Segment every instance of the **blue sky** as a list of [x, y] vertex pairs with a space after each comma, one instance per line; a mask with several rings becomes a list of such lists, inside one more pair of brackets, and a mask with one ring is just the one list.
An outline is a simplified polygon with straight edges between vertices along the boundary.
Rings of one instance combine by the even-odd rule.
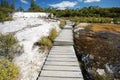
[[[38, 5], [43, 8], [48, 8], [49, 7], [63, 9], [67, 8], [67, 7], [75, 9], [76, 8], [81, 8], [91, 6], [97, 6], [106, 8], [107, 7], [120, 7], [120, 0], [35, 0], [37, 4]], [[15, 0], [15, 3], [16, 7], [19, 7], [21, 4], [22, 6], [25, 10], [29, 8], [30, 6], [30, 0]]]

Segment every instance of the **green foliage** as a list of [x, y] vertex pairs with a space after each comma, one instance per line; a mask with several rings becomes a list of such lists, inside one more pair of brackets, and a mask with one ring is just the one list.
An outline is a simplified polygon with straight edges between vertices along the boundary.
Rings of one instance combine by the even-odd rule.
[[120, 8], [102, 8], [94, 6], [89, 6], [91, 7], [85, 7], [81, 9], [77, 9], [73, 10], [74, 9], [59, 10], [54, 9], [50, 11], [52, 12], [58, 17], [112, 17], [110, 18], [119, 17], [120, 19], [120, 13], [119, 15], [120, 11]]
[[93, 23], [111, 23], [112, 18], [110, 18], [104, 17], [106, 18], [100, 17], [95, 18], [97, 17], [66, 17], [68, 18], [64, 18], [70, 20], [76, 23], [76, 25], [82, 22]]
[[0, 51], [1, 51], [0, 55], [7, 57], [8, 57], [9, 51], [11, 47], [17, 43], [17, 41], [12, 34], [5, 34], [7, 35], [0, 34]]
[[119, 24], [120, 24], [120, 18], [114, 18], [113, 21], [114, 23]]
[[1, 22], [5, 21], [6, 15], [2, 14], [4, 13], [0, 11], [0, 22]]
[[7, 60], [3, 59], [0, 59], [0, 80], [17, 80], [18, 74], [19, 74], [19, 70], [18, 67], [17, 67], [12, 63]]
[[62, 19], [60, 21], [60, 28], [63, 29], [65, 25], [65, 21], [66, 20]]
[[17, 40], [12, 34], [5, 34], [7, 35], [0, 34], [0, 56], [3, 56], [8, 59], [12, 61], [12, 59], [13, 59], [15, 54], [19, 54], [19, 56], [22, 52], [23, 54], [23, 47], [17, 44], [18, 41]]
[[1, 0], [0, 3], [0, 22], [5, 22], [3, 21], [11, 20], [11, 17], [7, 14], [10, 13], [11, 13], [15, 11], [14, 4], [14, 0], [12, 0], [12, 4], [11, 4], [6, 0]]
[[42, 36], [40, 40], [34, 44], [39, 46], [40, 46], [40, 47], [42, 50], [43, 51], [47, 50], [45, 49], [50, 49], [52, 47], [52, 43], [56, 36], [57, 36], [57, 32], [56, 28], [52, 28], [50, 31], [49, 35], [47, 36]]
[[52, 28], [50, 31], [49, 36], [48, 36], [51, 41], [52, 41], [56, 38], [57, 34], [57, 32], [56, 28]]
[[24, 10], [21, 6], [16, 10], [19, 11], [24, 11]]
[[30, 7], [28, 10], [30, 12], [37, 12], [41, 11], [41, 8], [36, 4], [34, 0], [31, 0]]
[[12, 13], [14, 10], [9, 8], [1, 7], [0, 8], [0, 22], [9, 21], [7, 20], [12, 20], [12, 19], [8, 14], [8, 13]]
[[74, 21], [78, 23], [79, 22], [87, 22], [92, 23], [90, 22], [97, 23], [110, 23], [113, 17], [114, 18], [119, 18], [114, 20], [115, 22], [115, 23], [119, 21], [118, 19], [120, 19], [120, 13], [119, 15], [120, 11], [120, 8], [101, 8], [97, 6], [91, 6], [89, 7], [85, 7], [81, 9], [73, 9], [59, 10], [52, 8], [53, 9], [49, 8], [42, 10], [46, 12], [52, 13], [57, 17], [61, 17], [62, 18], [63, 17], [68, 18], [75, 19], [75, 17], [79, 18], [79, 21], [78, 22], [76, 21], [78, 20]]

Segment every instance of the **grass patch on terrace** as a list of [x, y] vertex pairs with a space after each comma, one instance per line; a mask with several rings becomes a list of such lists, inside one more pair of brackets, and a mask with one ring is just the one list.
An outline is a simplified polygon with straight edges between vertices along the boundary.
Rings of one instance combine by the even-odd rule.
[[61, 19], [60, 22], [60, 28], [63, 29], [65, 25], [66, 24], [65, 19]]
[[120, 25], [114, 24], [92, 24], [90, 27], [90, 29], [94, 32], [104, 31], [111, 32], [120, 32]]
[[88, 23], [111, 23], [112, 18], [107, 17], [103, 18], [105, 17], [63, 17], [62, 19], [66, 20], [70, 20], [78, 24], [79, 23], [85, 23], [83, 22]]
[[52, 41], [56, 38], [57, 34], [57, 32], [56, 28], [52, 28], [50, 31], [48, 38]]
[[53, 44], [52, 43], [54, 39], [55, 39], [57, 35], [57, 31], [56, 28], [52, 28], [50, 31], [48, 36], [42, 36], [40, 40], [39, 40], [34, 44], [40, 46], [41, 51], [43, 52], [48, 49], [49, 50], [52, 46]]
[[51, 41], [48, 37], [44, 36], [42, 36], [40, 40], [34, 44], [41, 46], [40, 47], [40, 49], [43, 51], [52, 47], [52, 42]]

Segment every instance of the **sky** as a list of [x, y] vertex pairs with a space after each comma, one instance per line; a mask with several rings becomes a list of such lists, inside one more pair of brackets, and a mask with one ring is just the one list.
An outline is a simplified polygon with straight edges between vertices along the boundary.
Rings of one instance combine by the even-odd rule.
[[[36, 4], [43, 8], [50, 8], [48, 7], [53, 8], [64, 9], [69, 8], [73, 9], [86, 7], [93, 6], [97, 6], [105, 8], [114, 7], [120, 7], [120, 0], [35, 0]], [[26, 10], [30, 7], [30, 1], [32, 0], [15, 0], [15, 5], [17, 9], [20, 5]]]

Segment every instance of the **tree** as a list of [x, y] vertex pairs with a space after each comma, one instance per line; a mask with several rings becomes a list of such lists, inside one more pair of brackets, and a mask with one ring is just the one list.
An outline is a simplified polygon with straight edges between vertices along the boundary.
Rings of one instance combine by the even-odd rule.
[[11, 9], [15, 9], [14, 5], [15, 7], [14, 3], [14, 0], [12, 0]]
[[34, 0], [31, 0], [30, 7], [28, 10], [28, 11], [33, 12], [38, 12], [42, 10], [35, 2]]
[[30, 7], [33, 8], [36, 6], [36, 5], [34, 0], [31, 0], [31, 4]]
[[24, 11], [24, 10], [21, 6], [16, 10], [19, 11]]

